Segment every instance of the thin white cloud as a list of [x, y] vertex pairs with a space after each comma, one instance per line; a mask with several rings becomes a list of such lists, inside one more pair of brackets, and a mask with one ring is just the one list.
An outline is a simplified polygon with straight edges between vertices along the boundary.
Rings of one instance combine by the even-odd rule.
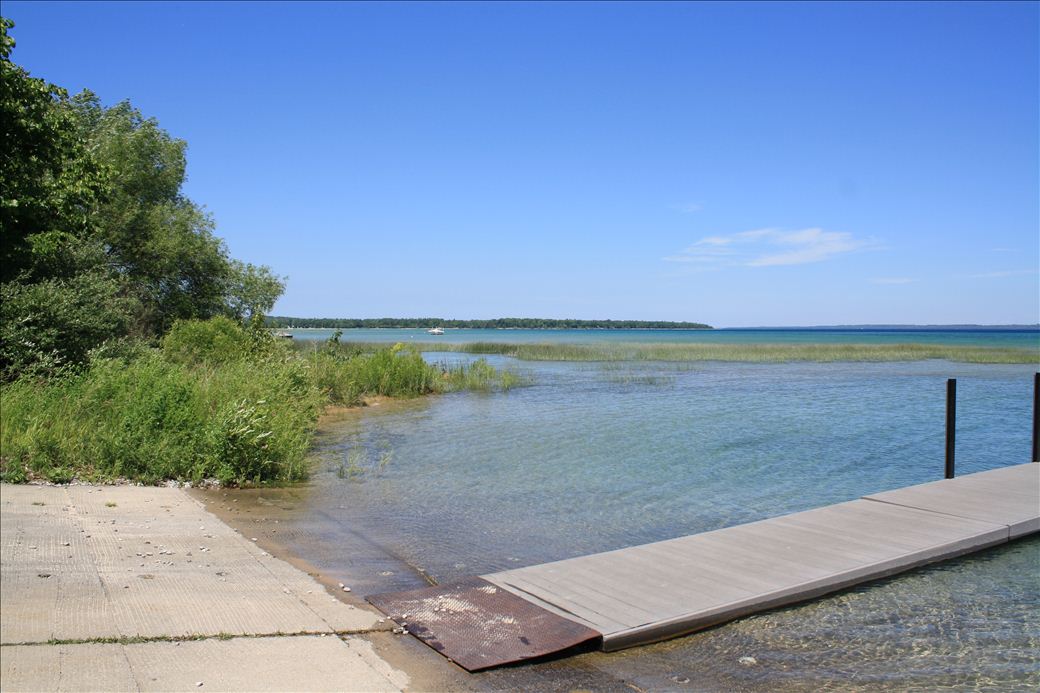
[[842, 254], [879, 247], [875, 241], [855, 238], [850, 232], [827, 231], [816, 227], [794, 231], [785, 231], [773, 228], [764, 228], [722, 236], [709, 236], [703, 238], [676, 254], [662, 258], [666, 261], [704, 265], [761, 267], [806, 264], [823, 261]]
[[1005, 270], [974, 274], [964, 275], [967, 278], [977, 279], [998, 278], [1037, 274], [1039, 270], [1033, 269], [1027, 269], [1023, 270]]
[[882, 285], [902, 285], [917, 282], [918, 280], [914, 278], [900, 277], [881, 277], [879, 278], [870, 279], [871, 283]]
[[733, 243], [734, 239], [725, 237], [711, 236], [713, 237], [706, 237], [702, 239], [695, 244], [697, 246], [725, 246]]

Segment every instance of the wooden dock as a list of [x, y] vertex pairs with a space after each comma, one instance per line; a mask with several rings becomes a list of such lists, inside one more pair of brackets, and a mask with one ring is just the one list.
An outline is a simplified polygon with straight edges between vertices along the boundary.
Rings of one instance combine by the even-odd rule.
[[1013, 538], [1040, 531], [1040, 464], [1029, 463], [876, 494], [849, 502], [676, 539], [482, 576], [485, 580], [557, 614], [602, 633], [602, 649], [610, 651], [680, 635], [763, 610], [811, 598], [922, 565], [1004, 543]]
[[[603, 650], [611, 651], [681, 635], [760, 611], [805, 600], [941, 560], [1002, 544], [1040, 530], [1040, 464], [1028, 463], [871, 495], [857, 500], [681, 538], [485, 575], [456, 584], [368, 598], [397, 620], [407, 614], [408, 630], [468, 669], [475, 670], [597, 641]], [[530, 606], [540, 607], [537, 625], [531, 619]]]

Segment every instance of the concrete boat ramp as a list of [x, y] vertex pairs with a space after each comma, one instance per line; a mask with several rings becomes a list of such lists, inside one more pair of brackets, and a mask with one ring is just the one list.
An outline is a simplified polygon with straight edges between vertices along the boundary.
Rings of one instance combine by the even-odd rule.
[[1040, 530], [1040, 464], [1028, 463], [871, 495], [853, 501], [685, 537], [487, 575], [425, 589], [369, 596], [368, 600], [429, 645], [471, 671], [583, 647], [611, 651], [681, 635], [764, 610], [809, 599], [923, 565], [995, 546]]

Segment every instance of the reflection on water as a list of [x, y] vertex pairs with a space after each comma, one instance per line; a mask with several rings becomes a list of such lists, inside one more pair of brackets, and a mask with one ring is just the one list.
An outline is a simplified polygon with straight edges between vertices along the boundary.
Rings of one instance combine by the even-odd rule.
[[[958, 472], [967, 473], [1027, 461], [1030, 441], [1032, 368], [924, 362], [891, 364], [798, 364], [522, 363], [492, 357], [493, 364], [523, 371], [535, 384], [503, 394], [462, 393], [374, 409], [327, 428], [318, 441], [315, 475], [281, 523], [311, 537], [298, 545], [305, 558], [349, 581], [360, 594], [422, 586], [425, 574], [438, 581], [681, 536], [842, 501], [881, 490], [937, 479], [942, 475], [944, 380], [958, 376]], [[673, 642], [612, 655], [587, 655], [592, 665], [649, 690], [732, 690], [968, 687], [992, 682], [1001, 691], [1035, 683], [1040, 647], [1037, 576], [1040, 542], [1030, 540], [804, 605], [746, 619]], [[429, 354], [431, 361], [467, 359], [463, 355]]]

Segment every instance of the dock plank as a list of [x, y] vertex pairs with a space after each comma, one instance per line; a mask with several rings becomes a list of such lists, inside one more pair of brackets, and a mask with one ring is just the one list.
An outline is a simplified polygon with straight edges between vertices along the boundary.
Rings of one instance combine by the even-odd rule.
[[1027, 464], [880, 493], [840, 504], [685, 537], [482, 576], [486, 580], [567, 618], [575, 619], [603, 634], [602, 649], [613, 650], [675, 636], [758, 611], [807, 599], [940, 560], [1006, 542], [1015, 537], [1040, 530], [1040, 465]]
[[910, 506], [938, 513], [1009, 525], [1011, 539], [1040, 530], [1040, 518], [1038, 514], [1038, 490], [1040, 486], [1040, 464], [1033, 463], [982, 472], [951, 480], [945, 480], [864, 496], [868, 500], [904, 506]]

